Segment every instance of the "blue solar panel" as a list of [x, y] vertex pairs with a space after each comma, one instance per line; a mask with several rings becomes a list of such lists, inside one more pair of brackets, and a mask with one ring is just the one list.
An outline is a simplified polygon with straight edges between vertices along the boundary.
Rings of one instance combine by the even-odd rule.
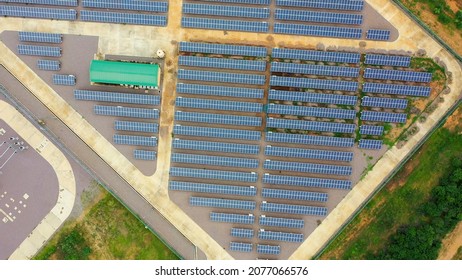
[[279, 6], [303, 7], [307, 8], [330, 9], [341, 10], [345, 10], [362, 11], [364, 6], [364, 1], [362, 0], [304, 0], [276, 0], [276, 5]]
[[194, 56], [179, 56], [178, 65], [187, 66], [199, 67], [210, 68], [233, 69], [239, 70], [258, 71], [266, 71], [266, 61], [252, 60], [231, 59], [219, 58], [204, 57]]
[[66, 9], [44, 8], [35, 7], [19, 6], [0, 6], [0, 16], [23, 17], [28, 18], [51, 19], [64, 20], [68, 20], [72, 21], [77, 19], [77, 11], [72, 9]]
[[304, 88], [318, 89], [327, 90], [332, 90], [345, 91], [356, 92], [358, 88], [358, 83], [356, 82], [345, 81], [333, 80], [328, 80], [305, 78], [284, 77], [280, 76], [271, 76], [270, 83], [271, 87], [272, 86], [293, 87]]
[[275, 156], [289, 158], [295, 158], [316, 159], [321, 160], [344, 161], [348, 161], [346, 162], [352, 161], [353, 157], [353, 152], [346, 152], [326, 150], [322, 150], [304, 149], [298, 148], [281, 147], [271, 146], [267, 145], [265, 149], [265, 156]]
[[115, 127], [114, 125], [115, 130], [124, 131], [144, 132], [147, 133], [157, 133], [158, 131], [158, 124], [156, 123], [139, 122], [129, 121], [124, 121], [116, 120], [115, 123]]
[[62, 34], [49, 33], [33, 32], [28, 32], [20, 31], [19, 34], [19, 40], [23, 42], [30, 42], [51, 43], [61, 43], [62, 41]]
[[250, 140], [259, 141], [261, 138], [261, 133], [257, 131], [244, 130], [230, 129], [214, 128], [210, 127], [205, 127], [189, 126], [175, 125], [174, 130], [174, 134], [194, 136], [212, 138], [237, 139], [246, 140]]
[[249, 21], [233, 20], [215, 19], [209, 18], [187, 17], [182, 17], [181, 26], [185, 28], [213, 29], [220, 30], [238, 31], [247, 32], [252, 32], [267, 33], [269, 29], [269, 24], [266, 22]]
[[80, 18], [82, 21], [99, 22], [113, 23], [126, 24], [147, 25], [158, 26], [167, 26], [167, 17], [162, 15], [156, 15], [137, 13], [123, 13], [95, 11], [85, 10], [80, 10]]
[[327, 216], [327, 207], [308, 206], [304, 205], [284, 204], [274, 203], [262, 202], [260, 206], [260, 210], [264, 212], [271, 212], [280, 213], [293, 214], [306, 215]]
[[261, 8], [251, 7], [235, 6], [213, 5], [205, 4], [187, 3], [183, 3], [183, 7], [182, 12], [185, 14], [206, 15], [217, 16], [244, 18], [253, 18], [264, 19], [269, 18], [270, 12], [269, 8]]
[[340, 27], [330, 26], [310, 25], [300, 24], [278, 23], [277, 21], [274, 25], [274, 33], [279, 34], [284, 34], [301, 35], [323, 37], [348, 38], [349, 39], [360, 39], [362, 35], [362, 28]]
[[360, 139], [359, 144], [360, 145], [358, 145], [360, 149], [370, 149], [377, 150], [381, 149], [383, 142], [382, 140], [376, 140], [364, 139]]
[[299, 21], [308, 22], [331, 23], [336, 24], [357, 25], [361, 25], [363, 21], [363, 16], [360, 14], [338, 13], [326, 12], [308, 11], [304, 10], [282, 9], [276, 9], [275, 14], [275, 20], [284, 20]]
[[197, 70], [193, 70], [179, 69], [178, 74], [178, 79], [189, 80], [202, 81], [217, 82], [239, 84], [264, 85], [266, 80], [264, 75], [248, 74], [243, 74], [224, 72], [201, 71]]
[[41, 70], [52, 71], [59, 71], [60, 69], [60, 62], [56, 60], [45, 60], [39, 59], [37, 63], [37, 67]]
[[317, 164], [309, 163], [295, 162], [279, 161], [266, 159], [264, 165], [264, 169], [270, 170], [283, 171], [288, 171], [308, 173], [327, 174], [332, 175], [343, 176], [347, 176], [352, 174], [352, 167], [350, 166], [331, 165], [323, 164]]
[[411, 57], [407, 56], [398, 56], [386, 55], [370, 54], [366, 54], [365, 64], [376, 65], [390, 66], [403, 67], [410, 67]]
[[393, 109], [404, 109], [407, 107], [408, 101], [407, 99], [387, 98], [382, 98], [366, 96], [362, 98], [361, 106], [370, 107], [390, 108]]
[[291, 59], [295, 60], [316, 61], [322, 61], [329, 62], [344, 63], [359, 64], [361, 55], [359, 53], [337, 52], [318, 51], [312, 50], [291, 49], [277, 48], [272, 48], [272, 58]]
[[246, 215], [228, 213], [224, 213], [212, 212], [210, 214], [210, 220], [214, 222], [234, 223], [245, 224], [253, 224], [255, 220], [255, 218], [252, 214]]
[[345, 180], [326, 179], [320, 178], [301, 177], [293, 176], [286, 176], [278, 175], [264, 174], [263, 182], [267, 184], [282, 185], [286, 185], [306, 187], [315, 187], [335, 189], [343, 189], [350, 190], [352, 185], [351, 181]]
[[260, 254], [265, 254], [276, 255], [280, 254], [280, 246], [266, 245], [257, 244], [257, 252]]
[[77, 0], [0, 0], [0, 2], [7, 3], [15, 3], [34, 4], [43, 5], [62, 6], [70, 6], [75, 7], [79, 6]]
[[52, 76], [52, 80], [53, 84], [57, 85], [61, 85], [74, 86], [76, 83], [76, 79], [74, 75], [67, 75], [53, 74]]
[[19, 46], [18, 44], [18, 53], [22, 55], [41, 56], [56, 57], [60, 57], [61, 55], [61, 48], [59, 47], [42, 46], [34, 45], [24, 45], [20, 44]]
[[97, 101], [117, 103], [141, 104], [146, 105], [160, 105], [160, 96], [156, 95], [149, 95], [129, 93], [113, 92], [94, 91], [86, 90], [74, 90], [74, 96], [76, 100], [82, 100]]
[[305, 64], [293, 63], [275, 62], [271, 62], [271, 72], [291, 73], [324, 76], [350, 77], [359, 77], [359, 68], [353, 67], [327, 66], [323, 65]]
[[93, 8], [112, 9], [125, 10], [144, 11], [155, 12], [159, 12], [163, 13], [168, 11], [168, 2], [154, 1], [135, 0], [135, 1], [126, 0], [122, 1], [106, 0], [82, 0], [82, 7]]
[[270, 217], [262, 215], [259, 219], [259, 224], [263, 226], [281, 227], [290, 228], [303, 228], [304, 226], [304, 220], [300, 219], [278, 218], [280, 217]]
[[365, 83], [363, 87], [363, 92], [370, 93], [392, 94], [395, 95], [403, 95], [423, 97], [429, 97], [431, 88], [424, 86], [416, 86], [402, 85], [394, 84], [372, 83]]
[[322, 93], [322, 94], [315, 93], [309, 92], [285, 91], [276, 90], [270, 89], [268, 100], [277, 100], [292, 101], [314, 103], [318, 103], [333, 104], [354, 106], [356, 105], [358, 97], [349, 95], [327, 94]]
[[177, 93], [214, 96], [221, 96], [241, 98], [246, 98], [259, 99], [263, 98], [264, 94], [264, 89], [246, 88], [235, 87], [215, 86], [209, 85], [191, 84], [177, 83]]
[[201, 1], [213, 2], [232, 3], [237, 3], [255, 5], [269, 5], [271, 0], [203, 0]]
[[287, 242], [295, 242], [300, 243], [298, 242], [303, 242], [304, 235], [302, 234], [294, 233], [282, 232], [278, 232], [261, 230], [258, 233], [258, 238], [264, 240], [271, 240]]
[[248, 196], [255, 196], [257, 192], [256, 187], [247, 187], [228, 185], [207, 184], [203, 183], [184, 182], [176, 181], [170, 181], [169, 186], [169, 190], [178, 191], [183, 191], [204, 193], [225, 194], [229, 195]]
[[292, 134], [286, 133], [282, 133], [266, 132], [266, 141], [272, 142], [287, 143], [301, 144], [310, 145], [329, 146], [334, 147], [353, 147], [354, 143], [354, 138], [337, 137], [333, 137], [312, 135]]
[[121, 135], [117, 134], [113, 136], [113, 140], [115, 144], [126, 145], [147, 146], [153, 147], [157, 146], [157, 138], [152, 136], [148, 137], [147, 136], [129, 135]]
[[229, 247], [231, 251], [246, 252], [251, 252], [253, 249], [253, 244], [249, 243], [248, 243], [230, 242], [230, 247]]
[[426, 83], [431, 82], [432, 78], [432, 73], [426, 72], [405, 71], [393, 70], [380, 69], [370, 68], [365, 68], [364, 78], [369, 79], [392, 80], [404, 81], [415, 82], [421, 82]]
[[190, 205], [195, 206], [205, 207], [222, 208], [232, 209], [253, 210], [256, 208], [256, 202], [252, 201], [241, 200], [227, 199], [215, 198], [199, 197], [191, 196], [189, 202], [190, 200]]
[[355, 125], [353, 124], [340, 123], [328, 122], [320, 122], [299, 120], [287, 119], [281, 119], [267, 118], [267, 128], [279, 128], [301, 130], [308, 130], [326, 132], [349, 133], [354, 133], [355, 129]]
[[366, 31], [366, 39], [371, 40], [375, 40], [388, 41], [390, 38], [390, 34], [391, 34], [390, 30], [371, 29]]
[[259, 145], [252, 145], [232, 143], [203, 141], [191, 140], [180, 139], [176, 138], [173, 142], [173, 148], [178, 149], [186, 149], [191, 150], [206, 151], [228, 153], [255, 154], [258, 154], [260, 149]]
[[253, 238], [254, 234], [254, 230], [250, 229], [240, 228], [232, 228], [231, 231], [231, 236], [241, 238]]
[[262, 122], [262, 117], [254, 117], [234, 115], [214, 114], [205, 113], [189, 112], [175, 111], [175, 120], [177, 121], [196, 122], [203, 123], [220, 124], [242, 126], [261, 126]]
[[257, 159], [241, 158], [232, 157], [214, 156], [194, 154], [173, 153], [171, 158], [172, 162], [177, 163], [184, 163], [198, 165], [202, 165], [223, 166], [232, 167], [247, 168], [247, 169], [254, 168], [258, 168], [259, 162]]
[[176, 98], [175, 106], [181, 107], [201, 109], [218, 110], [231, 111], [248, 112], [252, 112], [256, 113], [261, 112], [263, 108], [263, 104], [259, 103], [244, 102], [236, 101], [228, 101], [222, 100], [208, 99], [188, 98], [180, 96]]
[[361, 120], [365, 121], [384, 122], [401, 123], [405, 123], [407, 119], [407, 114], [401, 113], [378, 112], [374, 111], [362, 111], [361, 116]]
[[95, 105], [94, 110], [95, 114], [100, 115], [112, 116], [125, 117], [139, 118], [154, 119], [159, 119], [159, 110], [155, 109], [135, 108], [131, 107], [113, 106], [109, 106]]
[[384, 128], [383, 126], [362, 125], [361, 125], [360, 128], [360, 134], [363, 135], [373, 135], [380, 136], [383, 134]]
[[264, 47], [247, 46], [241, 45], [217, 44], [206, 43], [190, 42], [186, 42], [182, 41], [184, 42], [180, 42], [179, 47], [180, 52], [189, 52], [204, 53], [226, 55], [248, 56], [255, 57], [267, 57], [267, 49]]
[[185, 177], [206, 179], [210, 179], [232, 181], [250, 182], [254, 183], [258, 180], [258, 176], [255, 172], [236, 172], [215, 170], [197, 169], [192, 168], [188, 168], [172, 167], [170, 170], [170, 175], [172, 176]]
[[338, 109], [318, 107], [297, 106], [289, 105], [283, 105], [271, 103], [268, 106], [267, 113], [270, 114], [293, 115], [298, 116], [308, 116], [322, 118], [345, 119], [354, 119], [356, 116], [356, 110]]
[[134, 149], [134, 158], [140, 160], [145, 160], [152, 161], [156, 160], [156, 153], [155, 151], [141, 150], [136, 149], [135, 151]]
[[275, 189], [263, 188], [262, 191], [262, 197], [267, 198], [274, 198], [292, 200], [314, 201], [321, 202], [327, 202], [329, 196], [325, 193], [309, 192], [303, 191], [299, 191], [280, 189]]

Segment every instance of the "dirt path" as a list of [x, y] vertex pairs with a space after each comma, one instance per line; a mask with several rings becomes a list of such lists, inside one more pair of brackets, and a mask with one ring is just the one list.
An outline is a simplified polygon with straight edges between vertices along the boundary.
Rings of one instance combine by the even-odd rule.
[[439, 253], [438, 260], [451, 260], [458, 250], [462, 245], [462, 222], [459, 222], [459, 223], [454, 230], [445, 237], [442, 242], [442, 247]]

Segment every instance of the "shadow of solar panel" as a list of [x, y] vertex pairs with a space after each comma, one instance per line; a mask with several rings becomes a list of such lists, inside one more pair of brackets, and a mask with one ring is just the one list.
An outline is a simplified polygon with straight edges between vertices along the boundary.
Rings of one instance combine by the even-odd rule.
[[329, 9], [340, 10], [348, 10], [359, 11], [363, 10], [364, 4], [364, 0], [312, 0], [308, 1], [304, 0], [276, 0], [276, 5], [279, 6], [303, 7], [308, 8]]
[[156, 95], [149, 95], [129, 93], [109, 92], [98, 91], [82, 90], [74, 90], [74, 96], [76, 100], [82, 100], [97, 101], [119, 103], [137, 104], [150, 105], [160, 105], [160, 96]]
[[370, 68], [365, 68], [364, 78], [370, 79], [391, 80], [405, 81], [414, 82], [421, 82], [426, 83], [431, 82], [432, 78], [432, 73], [426, 72], [405, 71], [393, 70], [380, 69]]
[[40, 60], [42, 59], [38, 60], [37, 65], [38, 69], [42, 70], [51, 71], [59, 71], [60, 69], [60, 62], [56, 60]]
[[341, 123], [327, 122], [321, 122], [309, 121], [286, 119], [281, 119], [267, 118], [267, 128], [279, 128], [301, 130], [308, 130], [326, 132], [350, 133], [354, 133], [356, 125], [352, 124]]
[[220, 142], [201, 141], [193, 140], [188, 140], [175, 138], [173, 142], [173, 148], [178, 149], [186, 149], [191, 150], [206, 151], [228, 153], [255, 154], [259, 154], [260, 147], [257, 145], [252, 145], [232, 143]]
[[253, 238], [254, 234], [254, 230], [250, 229], [240, 228], [232, 228], [231, 231], [231, 236], [241, 238]]
[[174, 125], [174, 134], [183, 135], [196, 136], [201, 137], [216, 138], [233, 139], [250, 140], [259, 141], [261, 138], [261, 133], [257, 131], [243, 130], [229, 129], [225, 129], [208, 127], [186, 126], [178, 125]]
[[418, 86], [400, 85], [394, 84], [372, 83], [364, 83], [363, 92], [370, 93], [378, 93], [385, 94], [402, 95], [413, 96], [424, 97], [428, 97], [430, 93], [431, 88], [426, 86]]
[[147, 136], [129, 135], [124, 135], [116, 134], [113, 136], [113, 140], [115, 144], [124, 145], [146, 146], [154, 147], [157, 146], [157, 138], [152, 136], [148, 137]]
[[0, 2], [7, 3], [15, 3], [34, 4], [43, 5], [62, 6], [70, 6], [75, 7], [79, 6], [77, 0], [0, 0]]
[[367, 149], [378, 150], [382, 148], [383, 141], [381, 140], [380, 140], [361, 139], [360, 138], [359, 144], [360, 145], [358, 145], [360, 149]]
[[135, 151], [134, 149], [134, 158], [140, 160], [145, 160], [152, 161], [156, 160], [156, 153], [155, 151], [141, 150], [136, 149]]
[[107, 0], [82, 0], [82, 6], [88, 8], [95, 8], [110, 9], [125, 10], [144, 11], [155, 12], [159, 12], [163, 13], [168, 11], [168, 2], [154, 1], [147, 1], [139, 0], [133, 1], [125, 0], [121, 1]]
[[308, 36], [327, 37], [341, 38], [356, 39], [360, 39], [362, 36], [362, 28], [340, 27], [328, 26], [312, 25], [300, 24], [278, 23], [277, 21], [274, 25], [274, 33], [279, 34], [304, 35]]
[[286, 242], [298, 242], [296, 243], [303, 242], [304, 235], [302, 234], [294, 233], [282, 232], [278, 232], [261, 230], [258, 233], [258, 238], [264, 240], [270, 240]]
[[220, 44], [203, 43], [193, 42], [185, 42], [183, 41], [179, 43], [179, 52], [188, 52], [205, 53], [225, 55], [253, 56], [254, 57], [267, 57], [267, 49], [264, 47], [259, 47], [238, 45]]
[[382, 122], [401, 123], [405, 123], [407, 120], [407, 114], [403, 113], [392, 113], [386, 112], [366, 111], [362, 111], [361, 116], [361, 120], [367, 121]]
[[180, 96], [176, 98], [175, 106], [181, 107], [201, 109], [218, 110], [231, 111], [248, 112], [252, 112], [257, 113], [262, 111], [263, 107], [262, 103], [243, 102], [237, 101], [230, 101], [210, 99], [188, 98]]
[[338, 13], [328, 12], [308, 11], [304, 10], [282, 9], [275, 9], [275, 20], [283, 20], [300, 21], [307, 22], [330, 23], [334, 24], [357, 25], [361, 25], [363, 21], [363, 16], [360, 14]]
[[282, 133], [276, 133], [268, 131], [266, 134], [266, 141], [270, 142], [289, 143], [301, 144], [310, 145], [329, 146], [334, 147], [353, 147], [354, 143], [354, 138], [336, 137], [323, 136], [309, 135], [296, 134]]
[[269, 17], [271, 11], [267, 8], [261, 8], [251, 7], [235, 6], [213, 5], [207, 4], [183, 3], [183, 8], [182, 10], [183, 14], [207, 15], [216, 16], [251, 18], [265, 19]]
[[327, 80], [304, 78], [299, 78], [276, 76], [271, 76], [270, 81], [270, 85], [273, 86], [291, 87], [306, 88], [328, 90], [332, 90], [345, 91], [356, 92], [358, 88], [358, 83], [356, 82], [343, 81], [333, 80]]
[[314, 61], [321, 61], [330, 62], [345, 63], [358, 64], [360, 61], [360, 54], [358, 53], [339, 52], [307, 50], [296, 49], [274, 48], [273, 47], [271, 56], [274, 58], [291, 59], [297, 60]]
[[327, 207], [308, 206], [304, 205], [284, 204], [274, 203], [262, 202], [260, 205], [260, 210], [264, 212], [286, 213], [287, 214], [309, 215], [322, 216], [327, 216]]
[[72, 9], [66, 9], [44, 8], [35, 7], [17, 6], [0, 6], [0, 16], [22, 17], [27, 18], [51, 19], [64, 20], [68, 20], [72, 21], [77, 19], [77, 11]]
[[133, 107], [111, 106], [95, 105], [94, 110], [95, 114], [100, 115], [112, 116], [125, 117], [139, 118], [152, 119], [159, 119], [159, 111], [156, 109], [134, 108]]
[[290, 73], [303, 74], [325, 76], [350, 77], [359, 77], [359, 68], [353, 67], [329, 66], [322, 65], [304, 64], [293, 63], [277, 62], [271, 62], [271, 72]]
[[181, 24], [183, 28], [213, 29], [220, 30], [239, 31], [248, 32], [267, 33], [269, 29], [269, 24], [266, 22], [246, 21], [236, 20], [210, 19], [212, 18], [185, 17], [182, 17]]
[[270, 103], [268, 106], [267, 113], [270, 114], [295, 115], [296, 116], [308, 116], [322, 118], [347, 119], [354, 119], [356, 116], [356, 110], [339, 109], [301, 106], [285, 105]]
[[141, 14], [129, 13], [104, 12], [100, 11], [80, 10], [80, 18], [82, 21], [99, 22], [113, 23], [126, 24], [147, 25], [158, 26], [167, 26], [167, 17], [162, 15]]
[[288, 171], [308, 173], [326, 174], [333, 175], [343, 176], [347, 176], [352, 174], [352, 167], [350, 166], [331, 165], [323, 164], [304, 163], [298, 162], [294, 162], [278, 161], [266, 159], [264, 165], [264, 169], [270, 170], [283, 171]]
[[251, 172], [240, 172], [226, 171], [214, 170], [200, 169], [188, 168], [172, 167], [170, 170], [170, 176], [186, 177], [206, 179], [210, 179], [230, 181], [252, 182], [253, 183], [257, 181], [258, 177], [257, 173]]
[[280, 217], [270, 217], [263, 215], [262, 214], [259, 218], [259, 224], [265, 226], [279, 227], [294, 228], [303, 228], [304, 226], [304, 220], [300, 219], [278, 218]]
[[264, 94], [264, 89], [244, 88], [236, 87], [214, 86], [208, 85], [192, 84], [178, 83], [176, 88], [177, 93], [193, 94], [198, 95], [219, 96], [223, 96], [241, 98], [246, 98], [259, 99], [263, 98]]
[[299, 191], [280, 189], [276, 189], [262, 188], [262, 197], [267, 198], [272, 198], [292, 200], [312, 201], [321, 202], [327, 202], [329, 196], [325, 193], [309, 192], [303, 191]]
[[259, 85], [264, 85], [266, 80], [265, 75], [247, 74], [243, 74], [224, 72], [202, 71], [197, 70], [193, 70], [179, 69], [178, 74], [178, 79], [186, 80], [205, 81], [214, 82], [246, 84]]
[[185, 163], [199, 165], [225, 166], [231, 167], [248, 168], [257, 168], [260, 162], [256, 159], [240, 158], [231, 157], [213, 156], [205, 155], [193, 154], [173, 153], [171, 158], [172, 162], [177, 163]]
[[196, 122], [203, 123], [220, 124], [242, 126], [261, 126], [262, 122], [262, 117], [253, 117], [234, 115], [213, 114], [205, 113], [188, 112], [176, 111], [175, 114], [175, 120], [177, 121]]
[[266, 245], [257, 244], [257, 252], [260, 254], [265, 254], [276, 255], [280, 254], [280, 246]]
[[225, 194], [229, 195], [248, 196], [256, 196], [257, 190], [253, 187], [247, 187], [228, 185], [222, 185], [212, 184], [198, 183], [188, 182], [174, 181], [170, 181], [169, 186], [169, 190], [178, 191], [183, 191], [203, 193]]
[[76, 79], [74, 75], [67, 75], [53, 74], [52, 76], [52, 80], [53, 84], [57, 85], [61, 85], [74, 86], [76, 83]]
[[19, 34], [19, 40], [22, 42], [30, 42], [51, 43], [58, 43], [58, 44], [62, 42], [62, 34], [49, 33], [33, 32], [28, 32], [20, 31]]
[[411, 57], [407, 56], [398, 56], [386, 55], [370, 54], [366, 54], [365, 64], [376, 65], [390, 66], [403, 67], [409, 67], [410, 65]]
[[265, 149], [265, 156], [275, 156], [289, 158], [296, 158], [317, 159], [321, 160], [344, 161], [348, 161], [346, 162], [352, 161], [353, 157], [353, 152], [346, 152], [326, 150], [321, 150], [305, 149], [297, 148], [281, 147], [271, 146], [267, 145]]
[[263, 183], [269, 184], [280, 185], [286, 185], [306, 187], [314, 187], [336, 189], [351, 189], [352, 184], [350, 180], [346, 180], [325, 179], [321, 178], [299, 177], [295, 176], [271, 175], [266, 173], [263, 177]]
[[370, 40], [374, 40], [387, 41], [390, 39], [390, 34], [391, 34], [390, 30], [383, 30], [375, 29], [371, 29], [366, 31], [366, 39]]
[[248, 243], [230, 242], [230, 249], [231, 251], [246, 252], [251, 252], [253, 249], [253, 244], [249, 243]]
[[199, 197], [191, 196], [189, 202], [190, 200], [190, 205], [195, 206], [205, 207], [220, 208], [233, 209], [250, 210], [254, 210], [256, 207], [256, 202], [252, 201], [239, 200], [229, 199], [213, 198]]
[[384, 128], [383, 126], [362, 125], [361, 125], [360, 128], [360, 134], [363, 135], [373, 135], [380, 136], [383, 134]]
[[18, 46], [18, 53], [22, 55], [40, 56], [55, 57], [60, 57], [61, 55], [61, 48], [59, 47], [42, 46], [34, 45], [25, 45], [21, 44], [19, 45]]
[[276, 100], [293, 101], [313, 103], [335, 104], [342, 105], [346, 105], [355, 106], [357, 102], [358, 97], [356, 96], [345, 95], [331, 94], [320, 94], [308, 92], [284, 91], [277, 90], [271, 89], [269, 92], [268, 100]]
[[139, 122], [129, 121], [124, 121], [116, 120], [114, 126], [115, 130], [124, 131], [142, 132], [147, 133], [157, 133], [158, 131], [158, 124], [156, 123]]
[[389, 98], [381, 98], [365, 96], [366, 97], [363, 97], [361, 102], [361, 106], [370, 107], [390, 108], [393, 109], [404, 109], [407, 107], [408, 101], [407, 99]]
[[234, 223], [245, 224], [253, 224], [255, 220], [255, 217], [251, 214], [245, 215], [239, 214], [225, 213], [211, 212], [210, 215], [210, 220], [214, 222]]
[[259, 71], [266, 71], [266, 61], [250, 60], [231, 59], [219, 58], [203, 57], [193, 56], [179, 56], [178, 65], [209, 68], [234, 69], [238, 70]]

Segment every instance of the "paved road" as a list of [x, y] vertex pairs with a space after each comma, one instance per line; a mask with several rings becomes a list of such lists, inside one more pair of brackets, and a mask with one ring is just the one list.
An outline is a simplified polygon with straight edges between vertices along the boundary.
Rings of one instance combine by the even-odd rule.
[[[44, 133], [58, 146], [87, 170], [94, 178], [102, 183], [113, 193], [118, 197], [124, 197], [123, 202], [151, 228], [155, 228], [157, 234], [185, 259], [205, 259], [205, 255], [200, 251], [176, 229], [165, 219], [126, 182], [82, 141], [65, 125], [57, 118], [38, 100], [19, 83], [5, 68], [0, 67], [0, 81], [7, 90], [9, 95], [0, 97], [7, 99], [10, 103], [14, 102], [15, 107], [23, 113], [35, 125], [41, 128]], [[46, 124], [45, 129], [39, 126], [37, 120], [43, 120]], [[74, 155], [79, 154], [78, 158]]]

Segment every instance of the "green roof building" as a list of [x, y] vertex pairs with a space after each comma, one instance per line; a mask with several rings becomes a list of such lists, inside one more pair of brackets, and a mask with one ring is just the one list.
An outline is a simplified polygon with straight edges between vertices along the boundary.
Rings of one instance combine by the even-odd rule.
[[90, 81], [94, 83], [99, 83], [123, 85], [129, 85], [145, 87], [151, 87], [158, 88], [160, 80], [160, 67], [156, 64], [148, 64], [125, 62], [112, 61], [92, 60], [90, 67]]

